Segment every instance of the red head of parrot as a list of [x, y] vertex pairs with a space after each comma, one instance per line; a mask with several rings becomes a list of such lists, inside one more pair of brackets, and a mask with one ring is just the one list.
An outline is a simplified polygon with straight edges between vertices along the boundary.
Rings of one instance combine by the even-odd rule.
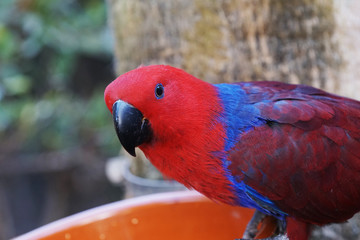
[[[164, 174], [177, 180], [188, 187], [195, 188], [209, 197], [217, 199], [222, 198], [233, 199], [234, 195], [230, 190], [231, 183], [225, 176], [225, 171], [222, 166], [223, 164], [220, 158], [214, 158], [213, 153], [221, 155], [224, 148], [225, 133], [222, 125], [216, 121], [216, 116], [220, 114], [222, 108], [218, 101], [216, 89], [213, 85], [200, 80], [180, 69], [168, 66], [158, 65], [137, 68], [118, 77], [105, 89], [105, 101], [108, 108], [113, 114], [115, 127], [119, 138], [123, 146], [130, 154], [135, 155], [134, 148], [139, 147], [156, 167]], [[222, 189], [223, 194], [217, 196], [213, 190], [218, 187]]]

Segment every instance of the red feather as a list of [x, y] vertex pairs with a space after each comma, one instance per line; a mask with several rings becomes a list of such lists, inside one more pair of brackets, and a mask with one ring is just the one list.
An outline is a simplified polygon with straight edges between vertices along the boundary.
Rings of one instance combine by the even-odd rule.
[[277, 206], [291, 216], [304, 221], [317, 224], [326, 224], [332, 222], [342, 222], [349, 218], [360, 209], [360, 140], [360, 103], [353, 100], [329, 94], [320, 90], [308, 87], [283, 84], [262, 82], [257, 85], [258, 94], [253, 94], [252, 98], [254, 103], [261, 112], [261, 116], [272, 124], [263, 125], [243, 134], [231, 153], [231, 163], [229, 167], [233, 175], [242, 175], [244, 182], [263, 195], [274, 201]]
[[[105, 91], [105, 101], [110, 111], [114, 102], [119, 99], [130, 103], [142, 112], [145, 118], [149, 119], [155, 138], [149, 143], [144, 144], [139, 147], [156, 167], [165, 175], [177, 180], [189, 188], [193, 188], [214, 200], [235, 204], [236, 197], [231, 189], [231, 182], [227, 179], [225, 169], [218, 167], [223, 165], [220, 155], [224, 148], [223, 140], [225, 136], [224, 126], [213, 117], [219, 115], [222, 109], [218, 102], [216, 88], [212, 85], [202, 81], [181, 70], [168, 66], [149, 66], [139, 68], [122, 75], [108, 86]], [[161, 82], [165, 89], [165, 97], [159, 101], [154, 94], [155, 85]], [[214, 156], [214, 153], [219, 153], [219, 156]]]

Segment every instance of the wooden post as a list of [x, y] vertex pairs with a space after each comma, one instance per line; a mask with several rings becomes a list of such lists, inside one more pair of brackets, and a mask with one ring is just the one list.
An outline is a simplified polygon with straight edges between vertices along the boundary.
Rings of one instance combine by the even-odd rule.
[[356, 80], [360, 75], [360, 48], [356, 46], [360, 35], [360, 3], [355, 0], [344, 1], [340, 0], [295, 0], [291, 1], [283, 0], [168, 0], [147, 1], [132, 0], [108, 0], [110, 18], [115, 38], [116, 70], [118, 74], [128, 71], [142, 64], [168, 64], [179, 67], [204, 80], [215, 83], [225, 82], [261, 80], [275, 80], [293, 83], [302, 83], [312, 85], [339, 94], [359, 99], [360, 82]]

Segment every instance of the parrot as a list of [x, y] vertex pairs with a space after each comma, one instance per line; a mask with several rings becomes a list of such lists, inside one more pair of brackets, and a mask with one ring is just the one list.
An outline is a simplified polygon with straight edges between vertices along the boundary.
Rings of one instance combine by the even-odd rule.
[[274, 217], [286, 226], [287, 236], [291, 239], [303, 240], [309, 237], [309, 226], [344, 222], [360, 210], [360, 101], [332, 94], [310, 86], [271, 81], [238, 82], [213, 84], [197, 78], [181, 69], [166, 65], [151, 65], [139, 67], [119, 76], [105, 88], [104, 99], [107, 107], [112, 114], [116, 133], [123, 148], [134, 157], [136, 147], [140, 148], [153, 165], [166, 176], [175, 180], [217, 202], [254, 209], [262, 215]]

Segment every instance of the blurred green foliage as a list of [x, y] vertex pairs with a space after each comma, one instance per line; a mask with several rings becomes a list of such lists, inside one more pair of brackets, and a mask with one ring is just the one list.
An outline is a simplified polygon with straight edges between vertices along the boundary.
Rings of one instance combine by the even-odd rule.
[[[0, 146], [0, 153], [34, 153], [79, 147], [88, 148], [95, 148], [107, 155], [116, 154], [119, 146], [116, 139], [111, 122], [111, 116], [106, 107], [103, 100], [103, 91], [105, 87], [112, 79], [112, 46], [111, 37], [106, 22], [106, 4], [101, 0], [0, 0]], [[103, 79], [101, 73], [97, 79], [87, 70], [95, 72], [105, 72]], [[93, 67], [98, 65], [106, 66], [99, 70]], [[92, 65], [93, 61], [98, 64]]]

